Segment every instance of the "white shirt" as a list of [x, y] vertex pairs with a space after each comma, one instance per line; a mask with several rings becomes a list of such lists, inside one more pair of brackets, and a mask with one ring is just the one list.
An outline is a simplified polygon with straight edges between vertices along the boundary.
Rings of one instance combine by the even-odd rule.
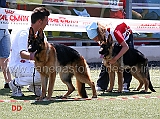
[[[106, 39], [108, 39], [108, 35], [111, 34], [113, 41], [116, 42], [117, 41], [114, 35], [114, 30], [116, 29], [111, 28], [107, 28], [106, 31]], [[110, 30], [109, 31], [109, 29], [110, 29]]]
[[[21, 63], [23, 61], [25, 61], [25, 63], [29, 63], [30, 61], [31, 60], [23, 59], [21, 58], [20, 53], [20, 52], [24, 50], [27, 51], [28, 51], [28, 42], [29, 28], [31, 27], [29, 27], [22, 30], [18, 30], [20, 31], [13, 30], [11, 34], [11, 49], [9, 59], [9, 67], [14, 67]], [[46, 41], [46, 37], [45, 35], [45, 39]]]

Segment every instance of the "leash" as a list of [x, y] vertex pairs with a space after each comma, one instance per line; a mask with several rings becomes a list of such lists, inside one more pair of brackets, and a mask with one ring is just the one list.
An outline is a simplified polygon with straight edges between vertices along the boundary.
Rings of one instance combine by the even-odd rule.
[[35, 84], [34, 80], [35, 74], [35, 69], [34, 67], [33, 78], [33, 83], [34, 93], [36, 96], [35, 88]]

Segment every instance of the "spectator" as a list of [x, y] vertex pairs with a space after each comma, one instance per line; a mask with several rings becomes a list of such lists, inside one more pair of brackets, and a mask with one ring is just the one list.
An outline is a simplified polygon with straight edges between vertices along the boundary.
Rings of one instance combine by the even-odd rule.
[[58, 14], [71, 15], [70, 9], [69, 11], [67, 6], [62, 6], [62, 10], [60, 10], [60, 6], [44, 6], [51, 12], [49, 13]]
[[[94, 40], [98, 42], [98, 41], [103, 40], [99, 38], [107, 38], [110, 33], [113, 36], [111, 37], [115, 37], [119, 44], [122, 45], [123, 48], [122, 49], [117, 56], [116, 56], [109, 62], [112, 64], [114, 64], [128, 49], [128, 45], [131, 48], [135, 47], [133, 45], [133, 36], [132, 32], [129, 27], [130, 26], [128, 26], [124, 23], [117, 25], [117, 27], [115, 29], [111, 28], [105, 28], [104, 26], [100, 25], [104, 32], [103, 34], [105, 35], [106, 33], [106, 36], [100, 36], [100, 34], [98, 34], [97, 28], [100, 26], [96, 24], [98, 23], [93, 22], [93, 23], [86, 27], [87, 33], [89, 38]], [[97, 85], [96, 89], [100, 91], [101, 90], [102, 90], [113, 91], [110, 89], [107, 90], [108, 85], [109, 81], [109, 75], [105, 66], [102, 63], [101, 73], [100, 71], [99, 79], [97, 81]], [[130, 82], [129, 84], [125, 84], [123, 88], [124, 88], [123, 91], [127, 92], [129, 91], [128, 87], [129, 89]], [[129, 77], [125, 74], [124, 75], [124, 81], [125, 79], [127, 80], [126, 83], [128, 80], [126, 78], [132, 78], [131, 74], [129, 74]]]
[[[49, 13], [58, 14], [71, 15], [71, 12], [68, 8], [68, 6], [53, 6], [45, 5], [45, 7], [51, 12]], [[48, 32], [45, 31], [46, 34], [47, 32], [48, 36], [52, 36], [51, 37], [56, 35], [59, 36], [59, 35], [62, 36], [66, 36], [68, 35], [64, 32], [54, 31], [46, 31]], [[51, 3], [45, 2], [42, 3], [45, 4], [49, 4]], [[63, 10], [60, 9], [61, 7], [62, 9]]]
[[[12, 91], [12, 96], [23, 96], [23, 94], [21, 91], [21, 87], [24, 86], [30, 85], [29, 88], [29, 90], [34, 92], [36, 94], [34, 95], [40, 96], [41, 94], [41, 87], [40, 89], [41, 82], [40, 75], [35, 69], [35, 74], [34, 71], [34, 63], [33, 61], [34, 57], [34, 53], [32, 53], [28, 52], [28, 42], [29, 28], [24, 28], [23, 30], [15, 31], [13, 30], [11, 34], [12, 36], [11, 50], [10, 57], [9, 65], [9, 69], [14, 78], [13, 80], [9, 82], [9, 86]], [[41, 27], [42, 31], [48, 23], [48, 17], [50, 14], [48, 10], [46, 8], [42, 7], [38, 7], [34, 9], [32, 14], [31, 15], [31, 26], [33, 29], [35, 34]], [[33, 83], [33, 79], [34, 77], [34, 81]]]
[[[123, 6], [123, 8], [113, 8], [115, 7], [112, 8], [102, 8], [100, 17], [101, 17], [105, 16], [103, 17], [115, 18], [124, 19], [125, 18], [125, 14], [126, 0], [117, 0], [115, 6], [116, 7], [119, 7]], [[110, 0], [110, 2], [109, 0], [110, 4], [115, 3], [115, 0]], [[105, 2], [103, 2], [100, 4], [105, 4]], [[107, 13], [107, 17], [106, 15]]]
[[[11, 75], [7, 68], [9, 54], [10, 52], [10, 37], [9, 30], [7, 29], [3, 29], [5, 28], [0, 27], [0, 65], [3, 72], [4, 77], [5, 81], [4, 88], [9, 88], [9, 85], [8, 84], [11, 80]], [[6, 0], [0, 0], [0, 7], [5, 8], [6, 8]]]
[[[85, 8], [80, 5], [81, 6], [76, 6], [75, 8], [71, 9], [71, 15], [79, 16], [86, 17], [90, 17], [90, 15]], [[83, 32], [76, 32], [74, 33], [73, 33], [75, 38], [88, 38], [86, 32], [81, 33]], [[84, 0], [76, 0], [74, 1], [80, 4], [86, 3], [86, 1]]]
[[8, 8], [13, 9], [17, 9], [17, 3], [16, 2], [12, 2], [12, 0], [8, 0], [8, 5], [7, 3], [8, 7]]
[[123, 8], [122, 9], [120, 8], [111, 8], [110, 11], [110, 16], [108, 17], [113, 18], [117, 18], [124, 19], [125, 17], [125, 12], [126, 4], [126, 0], [118, 0], [117, 2], [118, 4], [118, 1], [122, 3], [122, 4], [118, 6], [122, 6], [123, 4]]
[[[148, 9], [133, 9], [132, 12], [132, 18], [135, 19], [141, 19], [148, 20], [146, 19], [151, 20], [157, 20], [158, 18], [158, 14], [157, 13], [152, 11], [151, 13], [150, 11], [150, 14]], [[147, 0], [132, 0], [132, 3], [143, 3], [141, 4], [146, 3], [147, 3]], [[143, 5], [146, 6], [148, 5]]]

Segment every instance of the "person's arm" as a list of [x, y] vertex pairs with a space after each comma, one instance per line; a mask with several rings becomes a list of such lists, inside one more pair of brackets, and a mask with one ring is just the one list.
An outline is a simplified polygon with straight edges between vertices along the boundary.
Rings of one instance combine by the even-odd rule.
[[31, 53], [24, 50], [20, 52], [20, 55], [22, 59], [33, 60], [34, 58], [34, 56], [35, 52], [32, 53], [31, 51]]
[[143, 19], [148, 12], [147, 8], [146, 10], [145, 8], [141, 14], [133, 10], [132, 11], [132, 16], [133, 16], [138, 19]]
[[113, 58], [109, 61], [110, 64], [114, 64], [118, 59], [126, 53], [129, 48], [128, 44], [124, 41], [120, 44], [122, 47], [122, 48], [120, 52]]
[[143, 17], [141, 14], [133, 10], [132, 11], [132, 16], [133, 16], [138, 19], [142, 19]]

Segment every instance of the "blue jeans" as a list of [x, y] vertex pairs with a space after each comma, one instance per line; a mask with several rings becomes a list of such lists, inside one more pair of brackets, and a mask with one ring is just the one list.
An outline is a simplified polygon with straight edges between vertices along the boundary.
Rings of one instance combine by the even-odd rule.
[[10, 39], [10, 34], [8, 30], [9, 29], [0, 29], [0, 58], [8, 58], [10, 53], [11, 42]]

